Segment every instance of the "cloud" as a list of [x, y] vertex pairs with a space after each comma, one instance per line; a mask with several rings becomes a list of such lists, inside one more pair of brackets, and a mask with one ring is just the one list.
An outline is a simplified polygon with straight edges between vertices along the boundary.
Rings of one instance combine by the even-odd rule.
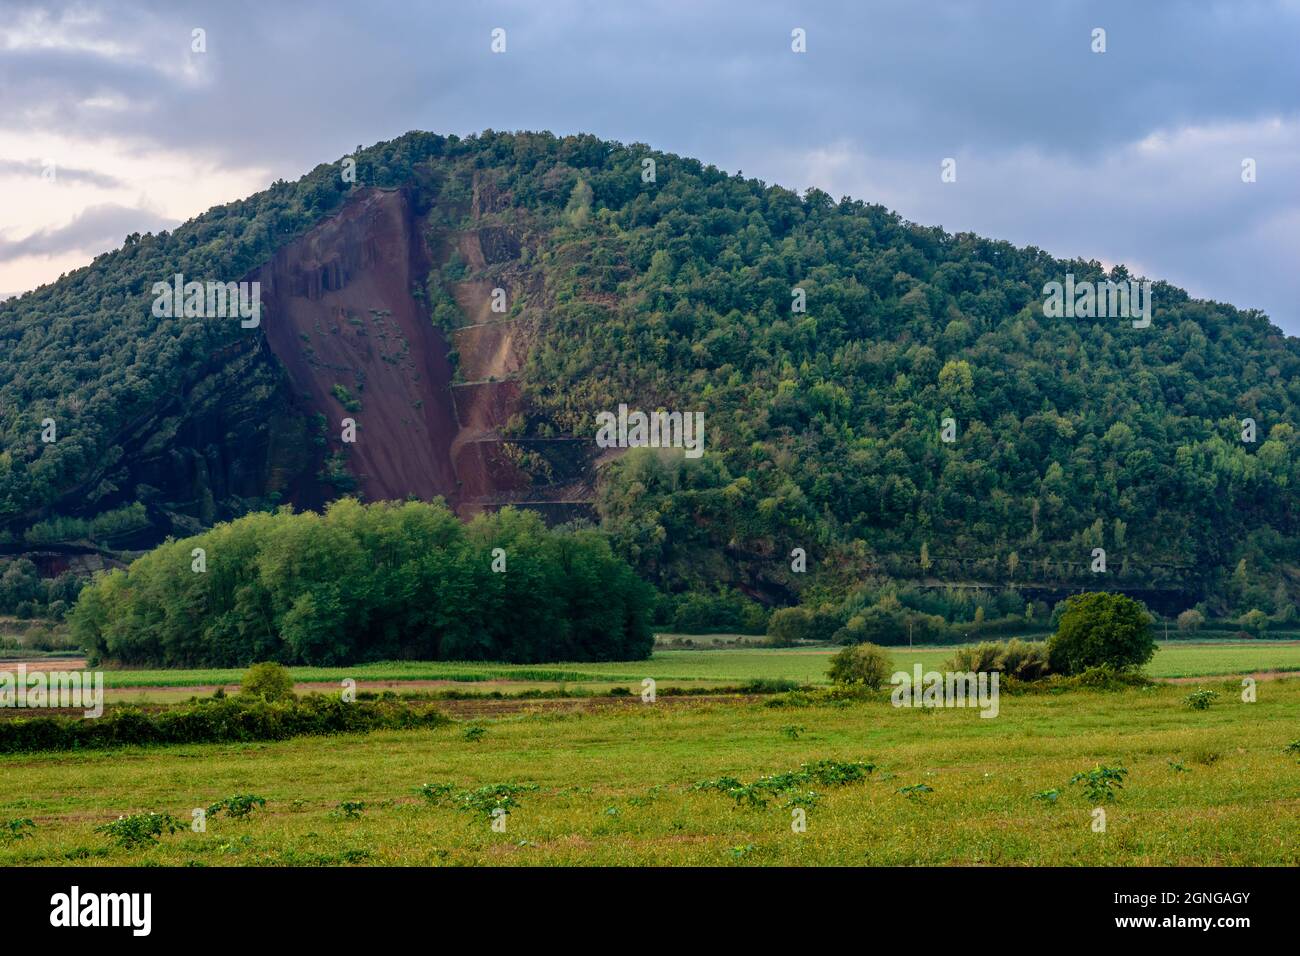
[[18, 240], [0, 239], [0, 262], [27, 256], [53, 256], [69, 252], [81, 252], [96, 254], [120, 245], [127, 234], [134, 232], [154, 232], [172, 228], [179, 224], [178, 220], [161, 217], [147, 210], [108, 203], [89, 207], [65, 225], [37, 230]]
[[[113, 176], [89, 170], [72, 167], [59, 167], [57, 163], [52, 166], [54, 182], [85, 184], [104, 189], [120, 188], [124, 185], [121, 180]], [[0, 177], [9, 176], [19, 177], [24, 176], [44, 177], [48, 167], [44, 161], [36, 160], [19, 161], [0, 158]]]
[[[1113, 148], [1105, 157], [1059, 157], [1037, 148], [959, 150], [956, 183], [941, 183], [939, 159], [918, 163], [845, 140], [812, 148], [774, 151], [763, 162], [777, 180], [797, 187], [818, 186], [833, 195], [869, 196], [914, 221], [1034, 245], [1065, 258], [1079, 257], [1126, 263], [1133, 271], [1174, 282], [1196, 295], [1263, 309], [1296, 327], [1294, 312], [1268, 307], [1300, 300], [1300, 278], [1290, 260], [1299, 233], [1300, 205], [1293, 183], [1300, 181], [1300, 117], [1158, 130]], [[1242, 159], [1257, 161], [1258, 181], [1242, 182]]]
[[[912, 220], [1041, 246], [1054, 254], [1143, 263], [1194, 293], [1264, 308], [1291, 332], [1300, 333], [1299, 295], [1286, 252], [1300, 246], [1300, 192], [1293, 188], [1300, 107], [1300, 3], [1284, 0], [1189, 4], [1170, 0], [1027, 0], [992, 5], [944, 0], [834, 0], [797, 6], [778, 0], [665, 0], [651, 4], [612, 4], [595, 0], [486, 0], [473, 4], [255, 2], [240, 0], [200, 7], [157, 0], [18, 3], [0, 28], [0, 136], [17, 131], [74, 139], [92, 150], [107, 139], [204, 174], [206, 203], [220, 174], [231, 190], [298, 176], [355, 148], [417, 128], [461, 135], [485, 129], [549, 129], [644, 143], [789, 186], [811, 185], [893, 207]], [[203, 211], [157, 197], [156, 176], [113, 171], [129, 189], [175, 217]], [[940, 192], [937, 169], [944, 156], [959, 159], [959, 182]], [[1236, 170], [1245, 155], [1260, 160], [1260, 182], [1244, 190]], [[808, 53], [790, 52], [790, 30], [807, 30]], [[507, 30], [507, 53], [490, 53], [490, 30]], [[1092, 29], [1106, 29], [1106, 53], [1091, 52]], [[27, 211], [21, 224], [34, 233], [50, 224]], [[207, 52], [191, 51], [194, 28], [206, 30]]]

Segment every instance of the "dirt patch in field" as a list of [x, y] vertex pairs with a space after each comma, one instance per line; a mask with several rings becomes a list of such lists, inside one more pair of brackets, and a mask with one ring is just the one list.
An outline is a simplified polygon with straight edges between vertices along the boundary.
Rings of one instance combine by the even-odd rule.
[[1219, 681], [1225, 681], [1250, 677], [1257, 681], [1269, 681], [1300, 677], [1300, 671], [1280, 671], [1275, 670], [1248, 673], [1161, 678], [1156, 679], [1161, 682], [1173, 684], [1186, 684]]
[[[546, 699], [496, 699], [486, 698], [437, 701], [436, 705], [450, 716], [459, 718], [474, 717], [488, 717], [532, 711], [591, 712], [616, 708], [629, 708], [651, 706], [643, 703], [638, 695], [626, 697], [558, 698]], [[668, 705], [674, 707], [721, 702], [738, 703], [759, 700], [759, 695], [659, 695], [654, 706]]]
[[21, 664], [25, 666], [28, 673], [55, 671], [73, 671], [86, 669], [87, 663], [86, 658], [14, 658], [0, 660], [0, 670], [12, 669]]
[[1257, 648], [1279, 646], [1293, 646], [1300, 645], [1300, 640], [1277, 640], [1267, 639], [1248, 642], [1242, 641], [1168, 641], [1161, 646], [1168, 648], [1210, 647], [1248, 647]]

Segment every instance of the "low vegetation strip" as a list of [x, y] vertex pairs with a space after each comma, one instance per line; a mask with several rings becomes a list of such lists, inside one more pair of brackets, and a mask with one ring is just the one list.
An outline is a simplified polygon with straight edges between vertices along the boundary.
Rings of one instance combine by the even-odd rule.
[[[346, 667], [291, 667], [291, 672], [296, 683], [339, 683], [347, 677], [359, 681], [450, 681], [469, 684], [502, 681], [574, 683], [622, 681], [633, 685], [648, 677], [661, 681], [720, 681], [739, 683], [755, 679], [776, 678], [806, 683], [825, 683], [829, 660], [838, 648], [822, 647], [794, 649], [760, 648], [705, 650], [657, 650], [647, 661], [561, 662], [555, 666], [519, 665], [485, 662], [385, 661]], [[1300, 671], [1300, 643], [1253, 641], [1195, 644], [1174, 641], [1161, 643], [1145, 671], [1152, 678], [1171, 678]], [[202, 668], [194, 669], [110, 669], [104, 672], [105, 688], [191, 687], [237, 685], [244, 671], [237, 668]], [[895, 668], [908, 671], [916, 663], [937, 666], [954, 654], [956, 647], [921, 647], [888, 649]], [[64, 666], [55, 661], [47, 666]]]
[[98, 719], [62, 716], [49, 716], [0, 720], [0, 754], [111, 748], [129, 746], [286, 740], [295, 737], [368, 732], [383, 729], [433, 728], [451, 721], [432, 704], [392, 699], [348, 701], [316, 694], [300, 699], [271, 701], [241, 697], [199, 700], [187, 705], [148, 711], [133, 707], [112, 708]]

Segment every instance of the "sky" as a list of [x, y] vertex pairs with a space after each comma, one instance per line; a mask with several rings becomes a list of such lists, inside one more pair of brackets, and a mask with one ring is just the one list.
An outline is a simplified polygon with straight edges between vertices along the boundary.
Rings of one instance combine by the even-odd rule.
[[[119, 245], [126, 234], [170, 228], [209, 209], [413, 128], [464, 135], [485, 129], [584, 132], [688, 156], [771, 183], [881, 203], [914, 222], [1040, 247], [1058, 256], [1125, 264], [1136, 275], [1169, 281], [1196, 296], [1261, 310], [1291, 335], [1300, 330], [1300, 0], [1124, 0], [1115, 3], [1066, 0], [823, 0], [807, 3], [766, 0], [522, 0], [518, 2], [298, 2], [294, 0], [40, 3], [0, 0], [0, 296], [33, 289]], [[955, 159], [956, 181], [942, 182], [943, 160]], [[806, 53], [792, 51], [793, 30], [804, 30]], [[505, 30], [505, 53], [491, 50], [496, 28]], [[1254, 160], [1255, 182], [1242, 182], [1246, 159]], [[1094, 52], [1096, 29], [1105, 30], [1105, 52]]]

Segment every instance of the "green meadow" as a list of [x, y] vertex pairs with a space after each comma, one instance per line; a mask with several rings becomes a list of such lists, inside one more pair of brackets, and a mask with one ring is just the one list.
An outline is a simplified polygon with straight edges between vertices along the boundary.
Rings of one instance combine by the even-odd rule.
[[[290, 670], [298, 683], [336, 683], [348, 677], [359, 681], [450, 681], [471, 685], [504, 682], [527, 682], [534, 685], [593, 682], [638, 684], [645, 677], [677, 683], [706, 682], [737, 684], [760, 679], [786, 679], [804, 683], [827, 683], [826, 670], [836, 648], [740, 648], [689, 650], [656, 649], [648, 661], [531, 665], [467, 662], [385, 662], [346, 667], [295, 667]], [[1241, 641], [1198, 644], [1186, 642], [1162, 642], [1145, 673], [1158, 679], [1278, 671], [1300, 671], [1300, 642]], [[239, 669], [105, 670], [106, 688], [188, 687], [238, 684], [243, 672]], [[952, 655], [953, 647], [890, 648], [898, 669], [910, 670], [915, 662], [938, 669]]]
[[[1300, 760], [1286, 745], [1300, 737], [1300, 680], [1260, 682], [1257, 703], [1242, 703], [1238, 680], [1205, 683], [1220, 694], [1206, 711], [1187, 706], [1187, 686], [1165, 685], [1108, 692], [1002, 695], [999, 716], [985, 720], [976, 709], [895, 709], [884, 691], [861, 700], [819, 700], [819, 695], [754, 699], [629, 701], [574, 711], [535, 705], [520, 714], [424, 730], [233, 745], [196, 745], [0, 758], [0, 820], [32, 819], [25, 839], [0, 837], [0, 864], [323, 865], [813, 864], [1294, 865], [1300, 862]], [[799, 787], [807, 830], [795, 833], [791, 793], [775, 795], [762, 807], [696, 784], [729, 776], [746, 783], [824, 760], [873, 764], [864, 780]], [[124, 815], [153, 810], [189, 825], [192, 810], [237, 794], [254, 794], [267, 802], [244, 819], [214, 816], [201, 833], [185, 829], [139, 847], [122, 847], [94, 828]], [[1104, 802], [1106, 832], [1093, 831], [1096, 802], [1069, 780], [1099, 764], [1128, 771], [1112, 801]], [[519, 786], [497, 831], [478, 790]], [[743, 652], [730, 671], [716, 664], [712, 675], [754, 676], [760, 659]], [[424, 783], [447, 795], [435, 804], [416, 792]], [[813, 654], [775, 654], [785, 661], [821, 660]], [[681, 661], [673, 654], [662, 665], [669, 674]]]

